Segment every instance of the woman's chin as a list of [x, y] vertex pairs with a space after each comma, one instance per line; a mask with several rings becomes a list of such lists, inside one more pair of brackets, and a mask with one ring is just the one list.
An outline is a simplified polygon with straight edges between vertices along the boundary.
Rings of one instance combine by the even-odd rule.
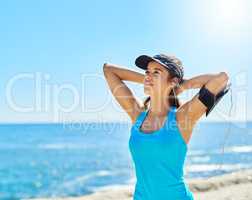
[[147, 87], [145, 87], [144, 90], [144, 94], [149, 95], [151, 94], [151, 88]]

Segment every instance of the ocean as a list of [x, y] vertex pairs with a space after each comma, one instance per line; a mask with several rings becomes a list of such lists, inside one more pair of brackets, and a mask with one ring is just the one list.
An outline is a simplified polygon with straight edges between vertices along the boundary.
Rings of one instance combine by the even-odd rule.
[[[80, 196], [91, 193], [108, 186], [129, 184], [135, 181], [134, 168], [128, 146], [131, 125], [127, 123], [88, 123], [44, 124], [0, 124], [0, 199], [20, 199], [50, 197], [57, 197]], [[188, 151], [185, 168], [185, 178], [206, 178], [243, 169], [247, 169], [252, 167], [252, 122], [201, 122], [195, 127], [188, 147]]]

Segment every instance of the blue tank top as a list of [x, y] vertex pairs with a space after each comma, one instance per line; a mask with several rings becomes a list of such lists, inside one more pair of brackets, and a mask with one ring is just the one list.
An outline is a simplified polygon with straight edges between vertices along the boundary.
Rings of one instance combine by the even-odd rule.
[[172, 106], [168, 111], [166, 120], [163, 126], [159, 130], [153, 131], [150, 133], [144, 133], [140, 128], [149, 111], [144, 111], [139, 114], [135, 122], [130, 129], [129, 147], [131, 155], [133, 159], [136, 175], [136, 181], [134, 193], [134, 200], [194, 200], [193, 195], [188, 186], [184, 181], [184, 165], [188, 147], [183, 138], [178, 128], [176, 118], [176, 107]]

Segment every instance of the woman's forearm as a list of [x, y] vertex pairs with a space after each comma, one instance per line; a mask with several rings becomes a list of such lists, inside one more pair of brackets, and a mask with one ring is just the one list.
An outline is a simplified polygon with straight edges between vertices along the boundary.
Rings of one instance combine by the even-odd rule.
[[200, 88], [204, 85], [209, 81], [217, 76], [219, 74], [202, 74], [204, 75], [199, 75], [186, 80], [182, 85], [183, 89], [193, 89]]
[[144, 74], [139, 73], [135, 71], [129, 70], [121, 67], [121, 66], [113, 64], [108, 63], [104, 63], [103, 68], [103, 70], [109, 73], [113, 73], [118, 76], [121, 80], [130, 81], [138, 83], [144, 83]]
[[186, 90], [191, 89], [201, 88], [204, 85], [209, 81], [219, 75], [217, 74], [202, 74], [204, 75], [199, 75], [191, 78], [189, 79], [185, 79], [185, 81], [177, 87], [175, 91], [177, 95], [181, 93]]

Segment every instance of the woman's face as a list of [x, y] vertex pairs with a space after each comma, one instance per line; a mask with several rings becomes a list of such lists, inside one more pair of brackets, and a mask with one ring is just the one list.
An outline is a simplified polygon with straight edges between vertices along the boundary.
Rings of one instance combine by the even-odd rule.
[[144, 93], [151, 96], [156, 95], [161, 95], [166, 94], [163, 92], [167, 92], [170, 91], [171, 86], [172, 86], [170, 81], [170, 74], [168, 70], [165, 67], [158, 63], [154, 61], [150, 61], [152, 62], [149, 62], [147, 68], [145, 72], [144, 87]]

